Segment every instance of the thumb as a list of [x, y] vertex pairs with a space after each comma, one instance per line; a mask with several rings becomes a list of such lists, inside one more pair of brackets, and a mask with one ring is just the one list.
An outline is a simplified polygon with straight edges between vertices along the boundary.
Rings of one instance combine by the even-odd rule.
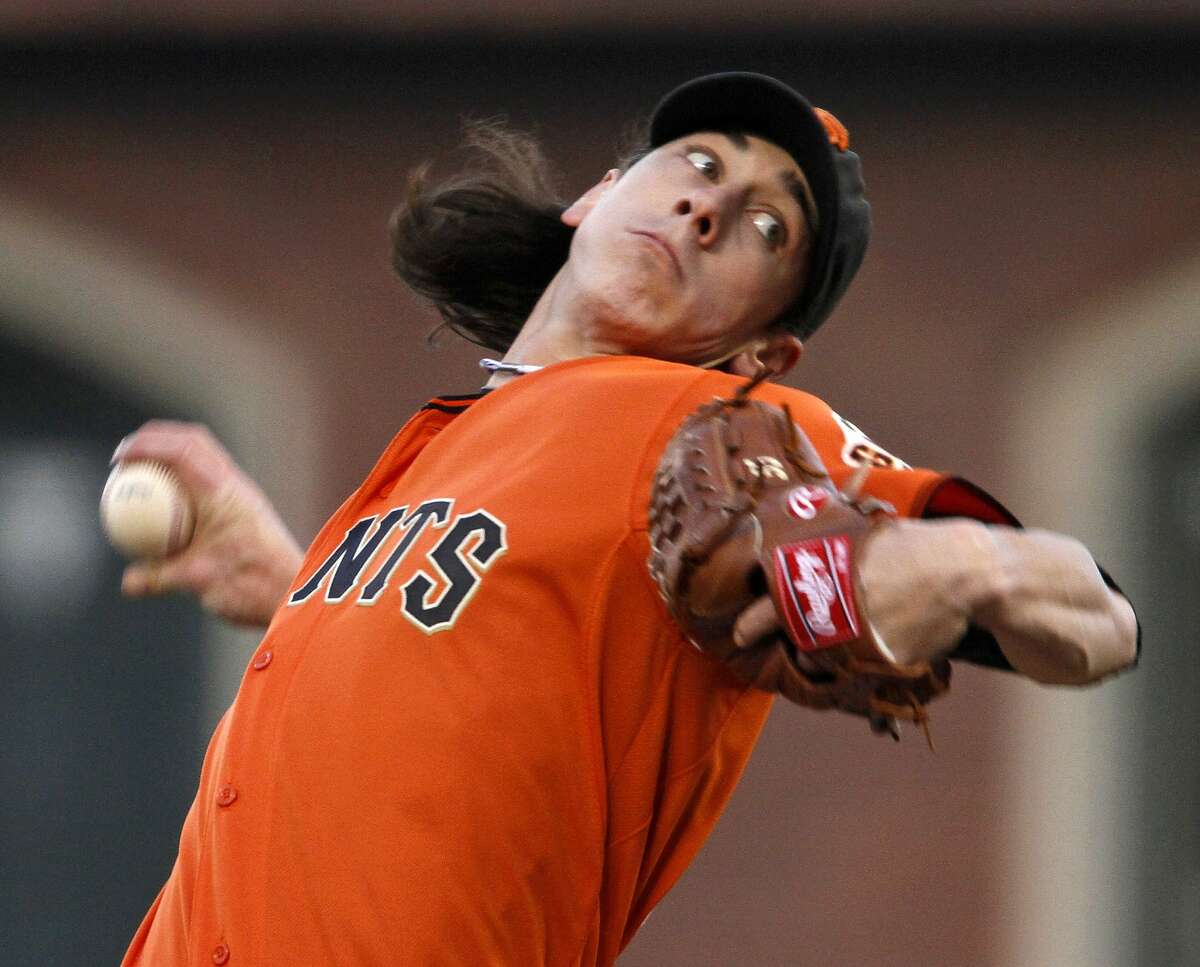
[[763, 596], [741, 612], [736, 621], [733, 630], [733, 641], [738, 648], [746, 648], [756, 643], [762, 638], [778, 629], [779, 625], [773, 601], [770, 596]]

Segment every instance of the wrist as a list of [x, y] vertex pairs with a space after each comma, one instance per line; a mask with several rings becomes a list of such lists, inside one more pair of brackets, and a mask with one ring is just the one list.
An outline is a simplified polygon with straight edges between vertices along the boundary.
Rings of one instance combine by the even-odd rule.
[[909, 664], [939, 656], [956, 645], [978, 613], [983, 611], [998, 597], [997, 550], [987, 527], [973, 520], [955, 518], [929, 521], [899, 519], [877, 528], [866, 542], [859, 563], [863, 608], [869, 621], [899, 664]]
[[289, 533], [285, 533], [285, 539], [281, 541], [276, 552], [271, 555], [271, 586], [278, 588], [278, 599], [275, 604], [284, 598], [295, 579], [303, 561], [303, 553]]
[[1012, 569], [1007, 565], [1012, 555], [1009, 546], [1011, 528], [992, 526], [971, 520], [963, 520], [961, 534], [962, 560], [964, 564], [959, 591], [964, 612], [969, 622], [989, 629], [994, 623], [995, 616], [1002, 610], [1012, 591]]

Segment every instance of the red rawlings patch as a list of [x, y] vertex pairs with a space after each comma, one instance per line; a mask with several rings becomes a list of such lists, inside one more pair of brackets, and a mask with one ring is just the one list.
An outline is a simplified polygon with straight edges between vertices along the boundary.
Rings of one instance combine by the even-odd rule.
[[833, 535], [778, 546], [774, 552], [776, 579], [783, 610], [783, 617], [792, 639], [802, 651], [813, 651], [843, 644], [859, 636], [859, 627], [850, 568], [851, 541], [847, 535]]
[[790, 513], [799, 519], [808, 520], [814, 519], [820, 509], [830, 499], [830, 492], [823, 487], [804, 484], [790, 491], [787, 498], [787, 506]]

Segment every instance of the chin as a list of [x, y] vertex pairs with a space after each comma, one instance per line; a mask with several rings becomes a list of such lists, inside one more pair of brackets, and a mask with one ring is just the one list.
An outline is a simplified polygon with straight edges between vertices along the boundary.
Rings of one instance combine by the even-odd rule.
[[660, 351], [674, 343], [669, 334], [679, 326], [677, 306], [653, 297], [652, 293], [631, 293], [627, 291], [618, 299], [597, 300], [587, 315], [591, 321], [588, 327], [588, 337], [591, 343], [623, 354], [644, 355], [667, 359], [672, 357]]

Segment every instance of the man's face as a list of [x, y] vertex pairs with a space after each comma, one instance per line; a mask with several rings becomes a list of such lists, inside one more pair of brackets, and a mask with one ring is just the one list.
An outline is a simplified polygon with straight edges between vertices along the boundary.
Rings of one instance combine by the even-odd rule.
[[598, 349], [698, 364], [709, 363], [729, 355], [759, 336], [799, 294], [812, 238], [803, 205], [811, 205], [804, 175], [789, 154], [771, 142], [755, 137], [699, 132], [657, 148], [622, 175], [612, 172], [568, 211], [563, 220], [577, 227], [568, 264], [575, 286], [589, 302], [587, 337]]

